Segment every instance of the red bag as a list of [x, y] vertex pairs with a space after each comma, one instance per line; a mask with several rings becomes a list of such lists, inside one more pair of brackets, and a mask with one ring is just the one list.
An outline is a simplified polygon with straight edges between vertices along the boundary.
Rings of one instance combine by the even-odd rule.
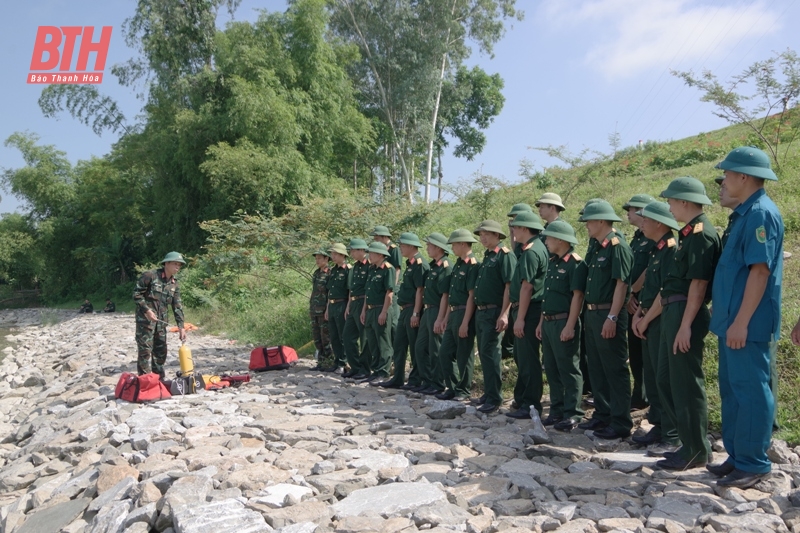
[[257, 347], [251, 351], [249, 369], [255, 371], [279, 370], [286, 369], [292, 366], [297, 362], [298, 358], [296, 351], [292, 348], [287, 346], [276, 346], [274, 347]]
[[122, 373], [115, 390], [115, 397], [129, 402], [140, 403], [148, 402], [171, 398], [171, 394], [165, 385], [162, 383], [158, 374], [152, 373], [139, 376], [129, 373]]

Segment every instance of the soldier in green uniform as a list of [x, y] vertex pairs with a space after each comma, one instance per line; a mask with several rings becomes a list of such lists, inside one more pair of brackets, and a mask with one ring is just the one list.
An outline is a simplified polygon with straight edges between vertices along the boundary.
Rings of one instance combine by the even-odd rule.
[[509, 288], [509, 297], [511, 304], [511, 323], [515, 337], [514, 355], [518, 366], [518, 377], [514, 392], [517, 410], [507, 413], [510, 418], [525, 419], [530, 418], [530, 409], [532, 405], [542, 414], [541, 398], [543, 391], [543, 384], [540, 353], [540, 341], [536, 334], [536, 329], [539, 323], [548, 258], [547, 250], [539, 237], [539, 232], [544, 229], [538, 216], [531, 212], [522, 212], [510, 223], [515, 241], [520, 245], [521, 251]]
[[[535, 203], [535, 205], [538, 209], [539, 215], [544, 224], [544, 228], [547, 229], [548, 225], [552, 222], [560, 219], [560, 214], [566, 209], [561, 198], [557, 193], [546, 192]], [[546, 238], [541, 232], [539, 235], [544, 244]]]
[[[631, 289], [631, 294], [627, 304], [629, 316], [634, 316], [638, 306], [638, 297], [644, 282], [644, 276], [650, 253], [655, 243], [645, 236], [641, 228], [642, 217], [636, 213], [655, 200], [652, 196], [645, 194], [636, 194], [627, 202], [623, 206], [630, 224], [636, 229], [630, 242], [630, 246], [633, 253], [633, 262], [629, 282]], [[632, 320], [628, 332], [628, 349], [630, 369], [634, 381], [631, 399], [631, 409], [643, 409], [648, 406], [647, 391], [643, 381], [643, 360], [641, 339], [632, 333]]]
[[587, 274], [587, 268], [581, 257], [574, 252], [573, 246], [577, 244], [574, 229], [564, 220], [553, 220], [543, 232], [546, 238], [546, 245], [550, 254], [544, 288], [544, 298], [542, 302], [542, 310], [536, 332], [537, 337], [541, 340], [544, 366], [550, 389], [550, 412], [548, 417], [554, 424], [554, 430], [570, 431], [577, 426], [584, 414], [581, 408], [582, 377], [579, 358], [580, 315], [583, 305]]
[[438, 356], [443, 381], [447, 388], [444, 394], [450, 399], [458, 401], [468, 400], [472, 384], [474, 359], [475, 321], [475, 309], [474, 292], [478, 274], [479, 264], [472, 251], [472, 244], [478, 242], [468, 229], [456, 229], [451, 234], [446, 242], [452, 246], [453, 253], [458, 257], [452, 271], [449, 287], [446, 289], [447, 307], [443, 322], [437, 322], [434, 327], [435, 332], [443, 334]]
[[[391, 242], [391, 234], [388, 227], [379, 225], [374, 227], [373, 231], [370, 234], [376, 242], [383, 243], [387, 248], [389, 255], [387, 260], [391, 266], [395, 268], [395, 287], [399, 287], [402, 262], [402, 255], [398, 246]], [[396, 298], [393, 304], [393, 308], [392, 338], [394, 338], [395, 332], [400, 314], [400, 310]]]
[[[589, 395], [586, 401], [586, 404], [593, 405], [594, 401], [591, 397], [591, 377], [589, 373], [586, 352], [586, 339], [585, 329], [586, 325], [585, 316], [585, 306], [581, 313], [580, 322], [581, 326], [580, 339], [580, 367], [583, 379], [583, 395]], [[586, 254], [584, 262], [588, 264], [588, 260], [594, 249], [597, 240], [590, 236], [589, 237]], [[593, 198], [588, 200], [583, 208], [579, 210], [579, 215], [583, 215], [586, 206], [602, 200], [599, 198]]]
[[163, 366], [167, 356], [167, 327], [168, 310], [171, 306], [179, 333], [180, 340], [185, 342], [184, 316], [178, 283], [174, 277], [185, 263], [183, 256], [177, 252], [170, 252], [162, 259], [160, 268], [144, 272], [138, 280], [133, 295], [136, 308], [136, 340], [138, 351], [137, 369], [139, 375], [154, 372], [165, 378]]
[[110, 313], [115, 312], [116, 308], [115, 303], [110, 299], [112, 298], [108, 297], [106, 299], [106, 305], [104, 309], [103, 310], [104, 313]]
[[474, 401], [480, 412], [490, 413], [499, 408], [503, 400], [501, 392], [502, 379], [500, 342], [507, 326], [510, 307], [509, 287], [516, 265], [516, 258], [507, 247], [501, 247], [499, 242], [507, 237], [501, 225], [497, 221], [485, 220], [474, 230], [486, 250], [483, 261], [480, 266], [474, 294], [474, 298], [477, 309], [475, 321], [479, 355], [484, 376], [484, 395]]
[[[512, 245], [511, 247], [515, 257], [518, 261], [523, 252], [522, 248], [524, 243], [517, 242], [514, 235], [511, 224], [519, 213], [533, 213], [532, 209], [530, 205], [525, 203], [518, 203], [513, 206], [507, 215], [509, 218], [508, 227]], [[501, 354], [503, 359], [512, 358], [519, 369], [519, 365], [514, 351], [515, 345], [515, 338], [513, 324], [510, 322], [503, 335], [501, 343]], [[510, 407], [516, 411], [519, 407], [516, 400], [522, 395], [524, 386], [518, 379], [514, 391], [514, 398]]]
[[675, 454], [664, 455], [664, 459], [655, 464], [661, 468], [679, 470], [705, 465], [709, 459], [710, 447], [707, 439], [708, 419], [705, 379], [702, 364], [704, 340], [709, 330], [710, 316], [707, 304], [710, 299], [714, 271], [721, 252], [721, 244], [715, 228], [703, 211], [703, 205], [711, 205], [701, 181], [690, 177], [681, 177], [672, 181], [661, 196], [668, 199], [670, 209], [676, 220], [685, 223], [678, 236], [679, 244], [659, 295], [662, 307], [661, 349], [667, 353], [659, 358], [657, 377], [659, 390], [670, 388], [672, 402], [662, 400], [662, 417], [669, 417], [671, 424], [676, 426], [682, 446]]
[[86, 299], [85, 299], [83, 303], [79, 309], [78, 314], [90, 314], [94, 312], [93, 307], [93, 305], [88, 298]]
[[343, 342], [344, 337], [345, 313], [349, 299], [349, 292], [348, 283], [351, 266], [347, 263], [348, 253], [343, 243], [335, 243], [327, 250], [334, 264], [327, 281], [328, 297], [325, 317], [328, 322], [331, 344], [334, 355], [334, 361], [332, 366], [322, 370], [336, 373], [343, 372], [346, 361]]
[[630, 399], [631, 391], [627, 347], [628, 314], [624, 304], [628, 297], [630, 270], [633, 259], [631, 250], [624, 238], [619, 238], [611, 223], [621, 221], [610, 204], [604, 200], [586, 206], [579, 220], [586, 223], [587, 232], [596, 242], [587, 257], [588, 274], [585, 297], [586, 305], [586, 343], [588, 367], [592, 382], [595, 410], [591, 419], [579, 425], [581, 429], [594, 430], [594, 436], [607, 439], [626, 438], [631, 432]]
[[442, 391], [435, 395], [441, 399], [451, 399], [454, 395], [450, 396], [445, 391], [446, 386], [438, 359], [442, 336], [435, 326], [445, 324], [448, 306], [448, 294], [452, 269], [447, 257], [452, 251], [444, 234], [434, 232], [425, 238], [427, 254], [431, 259], [425, 281], [423, 297], [424, 308], [416, 344], [416, 363], [420, 384], [414, 388], [410, 378], [407, 389], [423, 391], [427, 389]]
[[677, 429], [671, 418], [663, 415], [663, 403], [672, 403], [670, 388], [659, 388], [657, 370], [661, 365], [659, 359], [663, 356], [670, 357], [667, 351], [661, 350], [662, 311], [660, 298], [658, 296], [667, 273], [672, 264], [678, 243], [672, 230], [678, 231], [679, 227], [666, 203], [653, 201], [640, 211], [642, 219], [641, 229], [646, 237], [656, 243], [651, 250], [643, 284], [639, 296], [639, 305], [632, 319], [634, 335], [642, 341], [643, 361], [643, 376], [650, 404], [648, 419], [653, 426], [647, 434], [633, 437], [633, 441], [638, 444], [652, 446], [648, 451], [648, 455], [663, 455], [663, 451], [674, 451], [679, 444]]
[[370, 266], [367, 257], [368, 246], [363, 239], [353, 238], [349, 242], [350, 254], [354, 262], [352, 267], [349, 271], [348, 285], [350, 297], [345, 310], [345, 325], [343, 333], [343, 342], [345, 354], [350, 370], [342, 375], [346, 378], [365, 379], [369, 373], [371, 353], [366, 344], [366, 337], [364, 331], [364, 325], [361, 321], [361, 314], [366, 296], [366, 284]]
[[361, 312], [361, 321], [364, 325], [367, 338], [367, 345], [371, 351], [370, 366], [370, 375], [365, 378], [366, 382], [388, 377], [392, 360], [392, 346], [391, 327], [393, 320], [393, 308], [392, 303], [396, 277], [393, 267], [388, 261], [390, 253], [386, 246], [379, 242], [373, 242], [368, 247], [370, 266], [365, 292], [366, 296], [366, 303]]
[[327, 306], [328, 293], [327, 284], [330, 273], [329, 263], [330, 259], [329, 254], [323, 250], [319, 250], [313, 253], [317, 268], [312, 275], [312, 291], [309, 302], [309, 312], [313, 341], [316, 349], [317, 363], [311, 370], [324, 370], [330, 368], [334, 361], [334, 357], [329, 335], [328, 322], [325, 317]]
[[425, 280], [429, 267], [419, 252], [421, 244], [417, 235], [413, 233], [407, 232], [401, 234], [399, 241], [401, 254], [406, 260], [406, 268], [396, 295], [397, 303], [400, 309], [400, 317], [393, 338], [393, 358], [394, 372], [391, 379], [380, 381], [373, 381], [371, 385], [389, 388], [401, 388], [405, 383], [406, 360], [409, 350], [412, 367], [408, 382], [418, 387], [421, 383], [416, 361], [416, 344], [423, 307], [423, 294]]

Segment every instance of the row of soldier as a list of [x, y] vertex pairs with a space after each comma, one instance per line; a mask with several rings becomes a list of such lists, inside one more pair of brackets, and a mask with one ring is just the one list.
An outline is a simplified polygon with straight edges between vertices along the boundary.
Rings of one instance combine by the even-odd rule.
[[[773, 202], [765, 195], [764, 180], [777, 180], [767, 155], [755, 148], [741, 146], [716, 166], [725, 172], [719, 179], [721, 205], [734, 209], [722, 240], [702, 209], [711, 203], [701, 182], [691, 177], [676, 178], [660, 195], [666, 203], [640, 193], [622, 206], [637, 229], [630, 246], [613, 224], [622, 221], [608, 201], [591, 199], [579, 213], [590, 238], [585, 260], [575, 252], [575, 230], [559, 216], [565, 207], [558, 196], [549, 192], [536, 202], [541, 219], [525, 204], [516, 204], [508, 214], [513, 251], [500, 243], [509, 236], [499, 222], [485, 220], [473, 231], [458, 228], [448, 236], [435, 232], [424, 238], [429, 263], [420, 256], [421, 242], [414, 233], [402, 233], [396, 246], [387, 227], [376, 226], [370, 245], [360, 238], [314, 253], [318, 264], [311, 301], [311, 321], [322, 370], [344, 371], [343, 376], [387, 388], [399, 388], [477, 404], [479, 412], [492, 413], [502, 404], [501, 345], [505, 334], [513, 335], [513, 354], [519, 370], [509, 418], [527, 418], [532, 407], [542, 414], [543, 366], [550, 389], [550, 412], [543, 422], [565, 432], [579, 427], [602, 439], [628, 438], [632, 430], [629, 343], [640, 347], [644, 387], [649, 403], [650, 432], [632, 438], [658, 457], [660, 468], [678, 470], [706, 465], [722, 486], [751, 487], [771, 471], [767, 455], [775, 409], [774, 349], [780, 326], [783, 222]], [[707, 465], [711, 452], [707, 438], [708, 414], [702, 359], [708, 330], [719, 338], [723, 441], [730, 458], [722, 464]], [[584, 344], [595, 409], [591, 417], [583, 421], [580, 343]], [[483, 376], [483, 396], [470, 399], [475, 339]], [[472, 251], [478, 241], [485, 250], [480, 262]], [[406, 381], [406, 360], [410, 351], [411, 369]], [[401, 256], [406, 260], [401, 279]]]

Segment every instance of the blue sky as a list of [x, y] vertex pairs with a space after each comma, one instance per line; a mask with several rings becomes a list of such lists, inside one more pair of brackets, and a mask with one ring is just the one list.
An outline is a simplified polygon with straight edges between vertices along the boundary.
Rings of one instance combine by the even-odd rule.
[[[568, 0], [545, 2], [518, 0], [517, 5], [526, 12], [525, 20], [511, 24], [504, 39], [496, 46], [493, 60], [475, 52], [469, 62], [504, 77], [506, 102], [502, 113], [487, 131], [488, 145], [472, 163], [448, 155], [443, 162], [446, 182], [455, 183], [479, 171], [516, 183], [520, 159], [527, 158], [540, 167], [556, 163], [531, 147], [566, 144], [573, 152], [586, 148], [607, 152], [609, 134], [618, 131], [623, 146], [635, 145], [639, 140], [671, 140], [717, 129], [727, 124], [712, 114], [712, 106], [699, 101], [700, 94], [669, 74], [670, 69], [702, 71], [707, 68], [726, 80], [754, 62], [786, 49], [800, 50], [800, 35], [792, 21], [800, 20], [800, 2], [789, 0], [739, 1], [719, 0]], [[102, 92], [116, 99], [129, 119], [139, 114], [142, 104], [109, 73], [110, 66], [134, 55], [124, 42], [120, 26], [136, 7], [133, 0], [106, 2], [94, 0], [33, 0], [5, 4], [0, 22], [0, 68], [4, 75], [0, 135], [2, 141], [14, 132], [27, 130], [39, 134], [43, 143], [54, 144], [74, 162], [107, 153], [116, 136], [106, 133], [101, 137], [67, 115], [57, 120], [44, 118], [37, 103], [42, 87], [25, 83], [38, 25], [114, 26]], [[258, 9], [284, 10], [284, 0], [243, 0], [235, 16], [238, 20], [255, 20]], [[15, 168], [24, 164], [17, 151], [0, 145], [0, 168]], [[18, 201], [1, 191], [0, 213], [18, 209]], [[230, 17], [222, 15], [219, 23], [224, 24]]]

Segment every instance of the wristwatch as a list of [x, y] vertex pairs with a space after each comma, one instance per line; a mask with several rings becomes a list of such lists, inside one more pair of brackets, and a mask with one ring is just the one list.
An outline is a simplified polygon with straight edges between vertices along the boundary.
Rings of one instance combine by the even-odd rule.
[[414, 312], [413, 314], [412, 312], [412, 317], [418, 317], [420, 316], [419, 313]]
[[611, 320], [612, 322], [616, 323], [618, 319], [618, 316], [616, 315], [609, 314], [607, 317], [607, 319]]

